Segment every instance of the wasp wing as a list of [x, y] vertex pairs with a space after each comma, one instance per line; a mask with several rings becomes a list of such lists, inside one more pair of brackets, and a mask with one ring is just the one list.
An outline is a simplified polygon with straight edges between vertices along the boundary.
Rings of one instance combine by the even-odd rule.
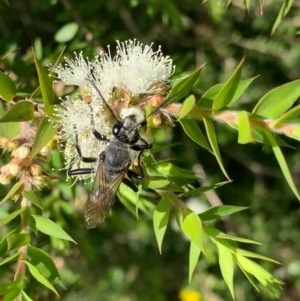
[[93, 187], [86, 204], [84, 212], [85, 223], [87, 228], [94, 228], [98, 226], [103, 222], [112, 206], [114, 203], [115, 195], [127, 171], [127, 169], [113, 173], [108, 171], [105, 167], [105, 162], [100, 162], [98, 167], [94, 181]]

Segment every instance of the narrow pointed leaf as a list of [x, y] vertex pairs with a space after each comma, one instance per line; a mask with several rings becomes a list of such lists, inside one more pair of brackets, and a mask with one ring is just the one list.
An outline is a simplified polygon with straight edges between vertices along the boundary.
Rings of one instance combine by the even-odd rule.
[[233, 241], [244, 243], [250, 244], [254, 244], [261, 245], [261, 243], [250, 239], [239, 237], [227, 234], [220, 231], [220, 232], [217, 236], [217, 238], [220, 238]]
[[249, 113], [245, 111], [242, 110], [237, 113], [238, 125], [238, 143], [243, 144], [250, 143], [254, 141], [252, 134], [251, 126], [249, 118]]
[[153, 221], [154, 231], [156, 238], [160, 254], [161, 252], [162, 254], [162, 244], [165, 233], [169, 219], [169, 215], [170, 207], [169, 201], [164, 197], [162, 197], [161, 201], [160, 201], [155, 210], [153, 216]]
[[279, 262], [273, 259], [256, 253], [246, 250], [238, 248], [235, 251], [235, 253], [243, 256], [246, 257], [254, 258], [263, 260], [275, 263], [276, 264], [280, 264]]
[[36, 228], [41, 232], [50, 236], [65, 240], [71, 241], [75, 243], [76, 243], [73, 239], [73, 238], [68, 235], [59, 225], [55, 223], [51, 220], [47, 218], [35, 215], [32, 215], [33, 218], [35, 222]]
[[277, 279], [270, 273], [259, 265], [253, 261], [245, 257], [240, 255], [236, 255], [236, 259], [241, 267], [248, 273], [255, 277], [263, 286], [267, 288], [271, 283], [271, 285], [280, 286], [281, 282]]
[[25, 245], [28, 245], [30, 241], [30, 235], [27, 233], [15, 233], [17, 234], [12, 234], [7, 237], [7, 252], [8, 252], [16, 248], [18, 248]]
[[2, 259], [0, 259], [0, 266], [1, 266], [9, 262], [13, 261], [19, 257], [19, 255], [20, 254], [16, 253], [10, 256], [6, 257], [5, 257]]
[[33, 56], [35, 63], [36, 68], [38, 75], [40, 87], [44, 105], [47, 106], [51, 105], [53, 103], [54, 99], [54, 94], [52, 86], [52, 81], [51, 81], [47, 71], [46, 71], [44, 66], [40, 64], [35, 55], [34, 51], [32, 51]]
[[230, 77], [224, 84], [222, 88], [217, 95], [214, 101], [212, 108], [215, 112], [227, 106], [231, 103], [236, 92], [240, 81], [241, 75], [241, 69], [244, 62], [244, 58], [243, 58], [236, 68], [233, 73]]
[[256, 114], [267, 118], [274, 119], [279, 117], [289, 109], [293, 105], [300, 95], [300, 79], [296, 80], [288, 83], [275, 88], [270, 91], [262, 97], [256, 105], [252, 112]]
[[23, 187], [23, 183], [22, 182], [18, 182], [13, 185], [13, 186], [5, 196], [0, 202], [0, 206], [2, 204], [11, 198], [16, 194], [20, 192], [18, 191], [21, 191]]
[[186, 98], [181, 107], [178, 119], [179, 120], [186, 116], [194, 107], [196, 102], [195, 97], [194, 95], [191, 95], [187, 98]]
[[282, 123], [286, 121], [288, 121], [292, 120], [296, 118], [299, 118], [300, 114], [300, 105], [298, 105], [294, 107], [280, 116], [280, 117], [273, 122], [272, 121], [271, 126], [276, 128], [278, 126]]
[[26, 101], [20, 101], [14, 105], [0, 118], [0, 122], [13, 122], [28, 121], [33, 119], [34, 113], [34, 107], [32, 102]]
[[52, 291], [58, 296], [60, 296], [55, 288], [47, 278], [33, 265], [29, 262], [28, 261], [24, 261], [24, 262], [28, 268], [29, 271], [32, 276], [39, 282]]
[[173, 86], [170, 91], [168, 95], [168, 98], [172, 97], [172, 101], [170, 102], [175, 102], [179, 100], [188, 94], [193, 87], [197, 80], [199, 79], [200, 73], [204, 65], [200, 66], [197, 70], [180, 80], [175, 84]]
[[277, 160], [281, 169], [282, 173], [283, 173], [288, 184], [296, 197], [300, 200], [300, 196], [298, 191], [295, 185], [285, 159], [281, 150], [275, 138], [274, 138], [272, 133], [267, 130], [264, 130], [263, 132], [266, 138], [269, 142], [271, 146]]
[[184, 213], [181, 225], [182, 230], [184, 234], [188, 237], [191, 242], [197, 246], [200, 250], [204, 252], [203, 235], [202, 223], [200, 217], [195, 213], [191, 211], [187, 210]]
[[28, 256], [29, 256], [31, 260], [31, 264], [32, 264], [49, 280], [51, 280], [51, 283], [55, 283], [60, 285], [60, 286], [64, 288], [64, 286], [61, 280], [57, 269], [55, 265], [53, 260], [49, 254], [42, 250], [35, 247], [31, 245], [28, 245]]
[[220, 168], [227, 179], [230, 180], [230, 179], [224, 167], [221, 156], [219, 150], [218, 144], [217, 142], [215, 130], [212, 121], [207, 118], [203, 118], [204, 123], [206, 130], [207, 136], [211, 147], [218, 163]]
[[203, 220], [207, 220], [220, 219], [221, 217], [228, 216], [235, 213], [248, 209], [248, 207], [237, 206], [223, 205], [222, 206], [218, 206], [212, 207], [205, 211], [200, 214], [200, 218]]
[[32, 191], [23, 191], [22, 194], [23, 196], [32, 202], [32, 204], [33, 204], [40, 209], [43, 210], [43, 203], [41, 199], [42, 198], [40, 198]]
[[280, 24], [285, 16], [287, 15], [291, 8], [294, 1], [292, 0], [284, 0], [281, 6], [276, 19], [274, 23], [271, 31], [271, 35], [273, 35]]
[[180, 120], [180, 123], [183, 129], [188, 136], [196, 143], [205, 149], [212, 153], [212, 151], [207, 141], [197, 123], [195, 120], [191, 119], [183, 118], [185, 119]]
[[21, 300], [28, 301], [35, 301], [29, 297], [24, 290], [23, 292], [22, 290], [22, 295], [23, 299]]
[[191, 283], [193, 274], [199, 260], [200, 255], [201, 253], [201, 249], [196, 245], [192, 242], [190, 242], [189, 257], [189, 283]]
[[230, 249], [226, 248], [223, 244], [217, 243], [219, 258], [219, 264], [223, 278], [228, 287], [230, 292], [233, 299], [235, 299], [234, 294], [233, 283], [234, 267], [234, 263], [232, 253]]
[[11, 101], [15, 96], [17, 92], [16, 86], [9, 76], [4, 73], [1, 70], [0, 73], [0, 95], [3, 99], [7, 101]]
[[34, 142], [30, 158], [32, 160], [38, 153], [42, 148], [44, 146], [53, 138], [57, 130], [53, 125], [53, 124], [49, 122], [48, 118], [44, 117], [41, 121], [37, 130], [36, 136]]
[[12, 220], [16, 218], [18, 216], [23, 212], [24, 208], [21, 208], [13, 212], [4, 218], [0, 220], [0, 226], [2, 226], [8, 223]]

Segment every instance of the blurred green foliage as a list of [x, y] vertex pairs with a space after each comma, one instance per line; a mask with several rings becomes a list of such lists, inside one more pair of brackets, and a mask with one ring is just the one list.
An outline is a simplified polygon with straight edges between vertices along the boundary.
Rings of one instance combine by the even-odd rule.
[[[281, 0], [259, 2], [247, 1], [231, 1], [229, 6], [226, 1], [213, 0], [201, 2], [196, 0], [177, 1], [161, 0], [142, 1], [134, 0], [128, 1], [26, 0], [0, 2], [0, 38], [1, 69], [13, 79], [23, 96], [33, 92], [39, 84], [31, 51], [32, 46], [37, 57], [44, 65], [56, 62], [65, 46], [64, 55], [71, 57], [74, 51], [83, 51], [85, 56], [93, 57], [108, 44], [115, 44], [115, 40], [135, 38], [145, 43], [161, 44], [164, 53], [172, 57], [176, 66], [174, 81], [207, 63], [193, 92], [198, 97], [212, 85], [226, 80], [244, 56], [243, 79], [260, 75], [238, 102], [245, 109], [252, 109], [260, 97], [273, 88], [290, 81], [300, 78], [300, 43], [298, 38], [300, 9], [296, 2], [285, 13], [275, 32], [271, 34], [283, 4]], [[88, 189], [82, 184], [70, 187], [70, 183], [64, 183], [65, 173], [56, 171], [55, 184], [38, 192], [44, 207], [43, 215], [55, 220], [78, 244], [34, 234], [30, 244], [39, 246], [53, 258], [67, 290], [56, 285], [62, 300], [178, 300], [180, 291], [188, 284], [188, 243], [180, 238], [174, 222], [166, 233], [160, 256], [152, 229], [152, 220], [145, 215], [140, 215], [138, 220], [117, 201], [113, 208], [113, 213], [99, 229], [86, 231], [81, 215]], [[204, 208], [220, 203], [241, 206], [249, 206], [249, 210], [240, 212], [217, 224], [223, 231], [262, 242], [264, 245], [249, 245], [248, 250], [269, 256], [281, 262], [282, 266], [276, 266], [274, 274], [286, 283], [280, 300], [289, 301], [300, 299], [300, 280], [299, 203], [286, 183], [269, 146], [258, 144], [238, 145], [236, 131], [217, 123], [216, 131], [224, 165], [233, 182], [217, 189], [213, 195], [206, 195], [198, 206]], [[179, 126], [167, 137], [157, 135], [157, 145], [164, 149], [157, 155], [159, 160], [174, 160], [179, 167], [193, 169], [201, 167], [205, 172], [204, 182], [211, 184], [221, 182], [224, 178], [214, 157], [187, 138]], [[200, 260], [190, 287], [201, 292], [203, 300], [232, 300], [221, 276], [216, 253], [208, 251], [205, 260]], [[236, 300], [246, 301], [267, 300], [264, 296], [257, 293], [239, 270], [235, 278]], [[300, 183], [299, 145], [292, 140], [284, 139], [293, 147], [283, 149], [297, 188]], [[36, 285], [36, 280], [28, 278], [27, 293], [35, 300], [55, 300], [53, 293]], [[54, 150], [45, 168], [59, 168], [63, 167], [60, 153]], [[6, 269], [0, 269], [0, 286], [14, 276], [14, 265]], [[0, 217], [18, 208], [17, 203], [1, 204]], [[263, 262], [264, 269], [274, 270], [274, 264]], [[165, 149], [166, 137], [175, 144]], [[9, 229], [20, 226], [15, 219]], [[0, 228], [1, 239], [8, 229]], [[4, 196], [6, 192], [1, 185], [0, 196]], [[37, 90], [36, 99], [41, 101], [41, 94]], [[0, 160], [5, 163], [7, 159], [4, 153]], [[283, 1], [287, 7], [293, 1]]]

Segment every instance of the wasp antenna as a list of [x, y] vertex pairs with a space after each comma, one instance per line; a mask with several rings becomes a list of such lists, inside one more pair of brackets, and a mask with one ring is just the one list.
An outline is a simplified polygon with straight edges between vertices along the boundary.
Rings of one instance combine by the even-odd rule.
[[96, 85], [91, 79], [87, 78], [86, 79], [87, 81], [91, 83], [91, 84], [97, 92], [106, 106], [107, 108], [110, 112], [113, 117], [114, 117], [118, 122], [119, 120], [111, 108], [108, 104], [101, 92]]

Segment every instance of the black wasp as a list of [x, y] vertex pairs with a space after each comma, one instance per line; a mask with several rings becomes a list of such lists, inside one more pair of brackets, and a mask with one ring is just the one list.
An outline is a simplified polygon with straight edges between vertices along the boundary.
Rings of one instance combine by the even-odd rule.
[[[78, 135], [75, 125], [75, 146], [79, 156], [82, 161], [87, 163], [98, 162], [98, 165], [92, 189], [84, 209], [84, 217], [87, 228], [94, 228], [98, 226], [103, 222], [114, 202], [115, 195], [122, 181], [136, 192], [137, 188], [132, 179], [143, 179], [143, 172], [140, 161], [142, 153], [146, 150], [152, 148], [152, 143], [149, 143], [140, 136], [139, 129], [146, 124], [146, 119], [160, 108], [165, 102], [160, 105], [141, 122], [137, 122], [137, 116], [133, 114], [127, 116], [122, 120], [118, 119], [106, 101], [97, 87], [90, 81], [93, 86], [116, 121], [112, 129], [112, 132], [109, 138], [103, 135], [95, 129], [92, 132], [96, 139], [109, 142], [105, 149], [100, 153], [99, 158], [86, 157], [82, 154], [81, 149], [78, 143]], [[71, 167], [68, 172], [69, 175], [74, 175], [94, 173], [94, 168], [83, 168], [71, 170]], [[137, 161], [137, 166], [139, 173], [129, 168], [131, 164], [130, 150], [138, 152]]]

